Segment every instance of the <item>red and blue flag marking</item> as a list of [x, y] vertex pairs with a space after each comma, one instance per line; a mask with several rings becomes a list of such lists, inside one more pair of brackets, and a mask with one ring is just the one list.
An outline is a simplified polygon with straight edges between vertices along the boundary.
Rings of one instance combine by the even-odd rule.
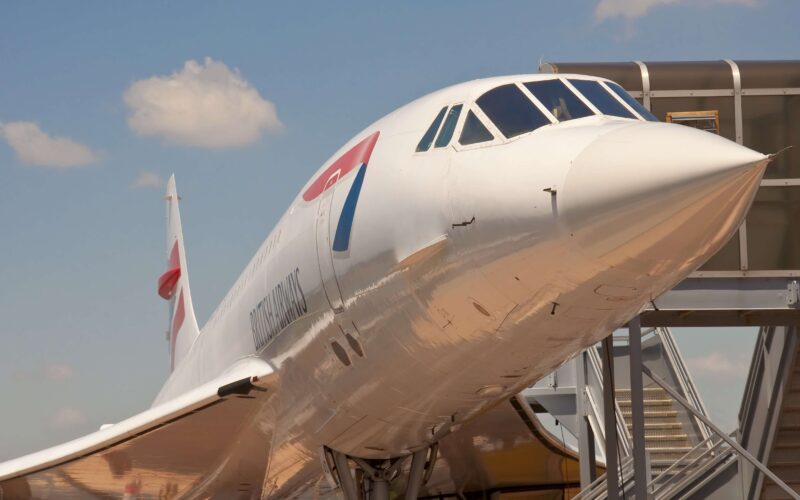
[[375, 132], [346, 152], [329, 166], [311, 185], [303, 194], [303, 199], [308, 202], [315, 199], [354, 169], [358, 169], [356, 176], [345, 200], [337, 226], [331, 250], [338, 252], [343, 252], [348, 250], [355, 212], [366, 172], [368, 162], [379, 136], [380, 132]]

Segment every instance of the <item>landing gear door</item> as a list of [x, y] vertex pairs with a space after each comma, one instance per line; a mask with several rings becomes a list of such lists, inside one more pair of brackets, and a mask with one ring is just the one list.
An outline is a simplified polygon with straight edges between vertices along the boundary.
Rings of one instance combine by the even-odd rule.
[[323, 288], [330, 305], [335, 312], [339, 312], [343, 310], [343, 303], [339, 287], [334, 270], [332, 256], [332, 247], [330, 225], [330, 214], [335, 188], [329, 188], [320, 198], [317, 211], [316, 224], [316, 237], [317, 255]]

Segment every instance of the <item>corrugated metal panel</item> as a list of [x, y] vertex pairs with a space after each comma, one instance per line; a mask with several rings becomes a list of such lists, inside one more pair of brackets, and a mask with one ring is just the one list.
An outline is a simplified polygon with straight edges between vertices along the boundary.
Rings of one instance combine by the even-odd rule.
[[749, 88], [773, 88], [800, 87], [800, 61], [785, 61], [736, 61], [739, 67], [742, 75], [742, 87], [746, 89]]
[[724, 61], [694, 61], [690, 62], [646, 62], [650, 76], [651, 90], [715, 89], [733, 89], [733, 81], [730, 66]]

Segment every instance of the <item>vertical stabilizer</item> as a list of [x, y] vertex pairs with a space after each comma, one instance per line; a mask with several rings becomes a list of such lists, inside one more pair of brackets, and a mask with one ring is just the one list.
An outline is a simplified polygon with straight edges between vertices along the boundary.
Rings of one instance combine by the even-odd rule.
[[199, 330], [195, 316], [191, 296], [179, 207], [179, 197], [177, 193], [174, 175], [169, 178], [165, 197], [166, 203], [167, 225], [167, 269], [158, 280], [158, 292], [161, 297], [169, 301], [170, 318], [169, 323], [168, 338], [170, 345], [171, 371], [175, 368], [182, 360], [199, 334]]

